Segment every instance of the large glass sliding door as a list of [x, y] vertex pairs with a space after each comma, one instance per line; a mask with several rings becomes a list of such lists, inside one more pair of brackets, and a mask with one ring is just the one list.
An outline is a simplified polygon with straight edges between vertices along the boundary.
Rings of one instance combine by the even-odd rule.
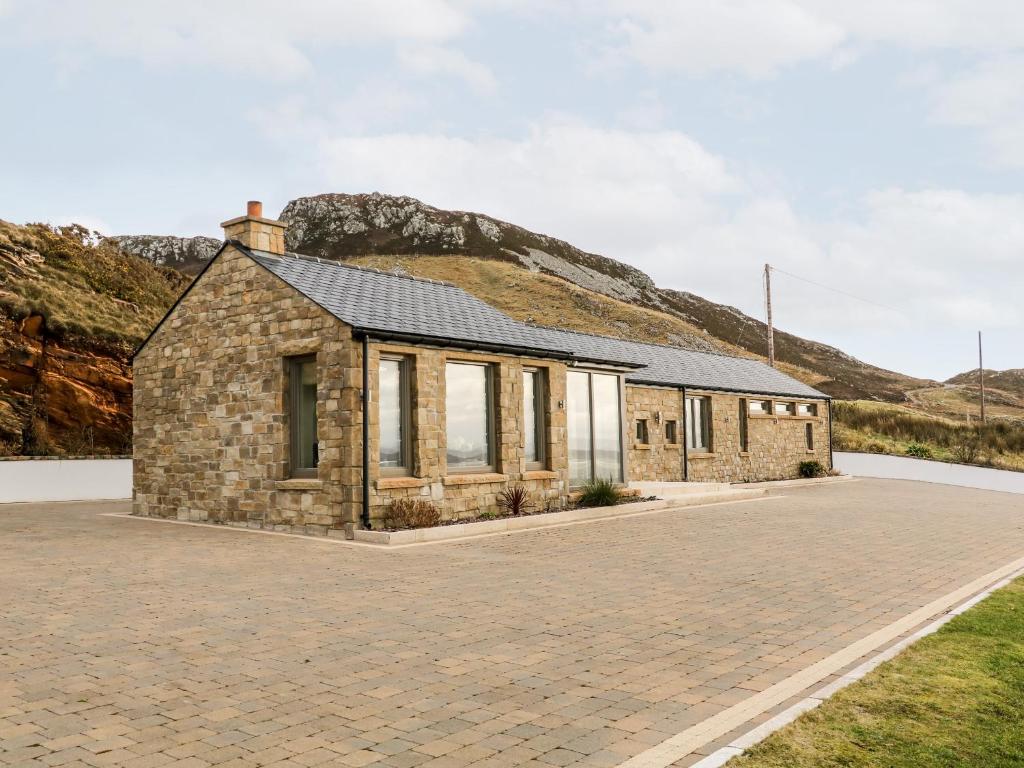
[[606, 479], [619, 483], [623, 480], [621, 410], [619, 376], [613, 375], [569, 370], [567, 374], [567, 417], [569, 453], [570, 484], [577, 487], [595, 479]]

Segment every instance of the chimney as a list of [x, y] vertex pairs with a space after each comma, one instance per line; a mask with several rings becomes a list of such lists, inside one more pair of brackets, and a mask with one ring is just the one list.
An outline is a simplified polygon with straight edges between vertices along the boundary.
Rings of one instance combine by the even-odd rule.
[[246, 215], [222, 222], [226, 240], [235, 240], [252, 249], [260, 250], [280, 255], [285, 252], [284, 236], [287, 224], [277, 220], [263, 218], [262, 203], [258, 201], [248, 201]]

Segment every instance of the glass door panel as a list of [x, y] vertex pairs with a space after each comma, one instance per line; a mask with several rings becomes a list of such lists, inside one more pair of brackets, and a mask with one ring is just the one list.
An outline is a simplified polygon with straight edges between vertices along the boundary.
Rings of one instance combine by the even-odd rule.
[[588, 372], [569, 371], [567, 375], [567, 407], [568, 453], [570, 480], [570, 485], [575, 486], [582, 485], [591, 480], [592, 463], [590, 403], [590, 380]]
[[622, 483], [621, 416], [619, 393], [619, 380], [617, 376], [604, 374], [592, 374], [593, 402], [594, 462], [594, 475], [596, 479], [608, 479], [615, 483]]

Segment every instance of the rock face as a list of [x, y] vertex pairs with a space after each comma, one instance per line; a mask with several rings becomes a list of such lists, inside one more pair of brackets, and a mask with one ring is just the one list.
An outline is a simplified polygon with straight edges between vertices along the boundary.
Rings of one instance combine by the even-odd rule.
[[185, 237], [150, 235], [121, 235], [104, 238], [107, 242], [113, 243], [124, 252], [144, 258], [158, 266], [169, 267], [189, 275], [196, 275], [215, 254], [221, 245], [221, 241], [208, 237]]
[[0, 449], [0, 453], [49, 453], [54, 445], [71, 454], [120, 453], [130, 452], [132, 386], [130, 365], [123, 356], [51, 338], [42, 315], [30, 315], [19, 322], [0, 313]]

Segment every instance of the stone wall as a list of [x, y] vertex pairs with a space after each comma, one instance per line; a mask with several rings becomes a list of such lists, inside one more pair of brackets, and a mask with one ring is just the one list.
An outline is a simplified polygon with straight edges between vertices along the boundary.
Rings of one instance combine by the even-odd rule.
[[[346, 326], [241, 253], [228, 247], [201, 277], [134, 360], [134, 510], [136, 514], [199, 521], [211, 521], [321, 533], [355, 519], [357, 508], [359, 452], [353, 436], [358, 435], [359, 351]], [[320, 462], [317, 479], [289, 479], [286, 357], [316, 353], [318, 372], [318, 429]]]
[[[818, 415], [811, 416], [748, 415], [748, 451], [742, 451], [740, 444], [740, 400], [768, 400], [773, 412], [775, 401], [758, 395], [733, 395], [687, 389], [686, 396], [709, 396], [711, 407], [710, 450], [706, 453], [688, 452], [688, 480], [708, 482], [747, 482], [793, 478], [797, 476], [800, 462], [817, 459], [826, 468], [830, 467], [828, 413], [826, 401], [801, 401], [790, 398], [776, 398], [780, 402], [817, 402]], [[679, 449], [665, 443], [664, 421], [678, 418], [679, 440], [685, 439], [680, 415], [682, 404], [680, 389], [627, 386], [628, 433], [631, 439], [630, 462], [630, 480], [672, 481], [681, 479]], [[635, 439], [635, 421], [641, 418], [648, 418], [650, 447], [639, 447]], [[807, 450], [805, 429], [808, 422], [812, 425], [814, 449]], [[659, 410], [662, 415], [662, 424], [655, 424], [654, 417]]]
[[[683, 480], [683, 441], [681, 392], [677, 389], [660, 388], [626, 385], [626, 433], [629, 450], [629, 476], [631, 480], [642, 481], [678, 482]], [[649, 441], [646, 445], [636, 438], [636, 422], [641, 419], [647, 419]], [[666, 432], [666, 423], [676, 421], [676, 443], [669, 442]]]

